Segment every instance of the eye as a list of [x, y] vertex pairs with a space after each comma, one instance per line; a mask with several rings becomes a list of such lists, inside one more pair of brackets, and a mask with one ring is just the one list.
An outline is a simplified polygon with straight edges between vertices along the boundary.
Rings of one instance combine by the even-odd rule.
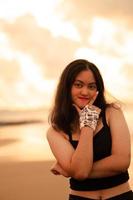
[[76, 83], [78, 82], [74, 83], [74, 86], [77, 88], [81, 88], [83, 85], [80, 83]]
[[98, 87], [94, 84], [90, 85], [87, 87], [92, 90], [94, 90]]

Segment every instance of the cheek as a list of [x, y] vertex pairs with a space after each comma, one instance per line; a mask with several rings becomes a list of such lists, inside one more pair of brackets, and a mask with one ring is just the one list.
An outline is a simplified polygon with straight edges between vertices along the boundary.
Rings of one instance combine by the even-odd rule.
[[77, 90], [74, 88], [72, 88], [71, 91], [71, 97], [73, 101], [78, 94], [78, 90]]
[[96, 93], [97, 90], [90, 90], [89, 93], [90, 97], [93, 97]]

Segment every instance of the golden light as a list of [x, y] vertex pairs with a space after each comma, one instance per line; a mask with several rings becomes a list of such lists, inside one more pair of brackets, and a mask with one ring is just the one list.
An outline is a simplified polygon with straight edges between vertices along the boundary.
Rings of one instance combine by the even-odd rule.
[[[5, 19], [11, 22], [12, 22], [19, 16], [20, 16], [24, 15], [28, 13], [33, 15], [34, 16], [38, 16], [40, 15], [44, 20], [44, 16], [50, 16], [51, 12], [52, 14], [56, 6], [61, 0], [51, 0], [43, 2], [42, 0], [26, 0], [20, 1], [16, 0], [8, 1], [10, 0], [6, 0], [1, 2], [0, 11], [0, 17]], [[43, 15], [42, 17], [40, 13], [43, 13]]]
[[[21, 2], [14, 0], [10, 2], [7, 0], [5, 0], [1, 7], [0, 8], [0, 17], [5, 19], [11, 23], [13, 23], [16, 18], [23, 15], [28, 14], [30, 14], [34, 16], [39, 26], [40, 26], [49, 30], [55, 38], [56, 37], [62, 36], [73, 40], [78, 41], [80, 40], [80, 37], [78, 32], [76, 28], [71, 22], [65, 21], [62, 20], [62, 16], [59, 15], [56, 10], [57, 5], [63, 0], [51, 0], [43, 2], [41, 1], [43, 0], [25, 0]], [[15, 13], [14, 11], [15, 8]], [[4, 11], [6, 10], [7, 12]]]
[[133, 50], [133, 44], [132, 46], [133, 42], [133, 30], [132, 32], [128, 32], [125, 30], [123, 34], [124, 34], [124, 42], [123, 46], [119, 49], [120, 53], [124, 56], [123, 60], [126, 62], [133, 64], [132, 54]]
[[6, 36], [4, 32], [0, 32], [0, 56], [1, 58], [5, 58], [5, 59], [9, 60], [13, 59], [14, 55], [14, 53], [12, 49], [10, 48], [9, 41], [8, 37]]
[[[21, 87], [25, 86], [24, 85], [28, 88], [29, 87], [27, 90], [28, 94], [27, 94], [30, 99], [30, 94], [32, 99], [32, 89], [34, 93], [36, 90], [36, 94], [40, 95], [40, 104], [41, 102], [42, 101], [42, 106], [44, 102], [44, 96], [45, 98], [45, 105], [47, 105], [47, 106], [51, 103], [50, 99], [52, 98], [52, 94], [56, 86], [56, 80], [52, 79], [53, 80], [46, 79], [43, 75], [42, 70], [41, 72], [41, 67], [33, 62], [32, 58], [22, 53], [18, 55], [18, 59], [20, 63], [20, 67], [22, 76], [22, 81], [21, 81], [19, 86], [18, 86], [18, 91], [21, 91], [19, 87], [20, 86]], [[31, 104], [32, 102], [34, 100], [31, 100]], [[42, 100], [41, 99], [42, 97]]]
[[123, 90], [127, 91], [126, 90], [127, 85], [126, 78], [123, 77], [121, 72], [122, 62], [121, 60], [112, 56], [102, 55], [94, 49], [90, 49], [85, 47], [86, 48], [79, 48], [75, 53], [75, 58], [82, 58], [86, 59], [95, 64], [96, 64], [100, 71], [103, 77], [105, 84], [106, 90], [114, 96], [114, 97], [126, 100], [127, 98], [127, 92], [123, 93]]
[[[25, 82], [33, 84], [36, 87], [38, 87], [38, 89], [42, 87], [42, 85], [40, 84], [43, 80], [41, 69], [35, 62], [34, 63], [31, 57], [23, 53], [17, 53], [17, 58], [20, 64], [20, 66], [22, 77], [23, 77]], [[38, 86], [39, 84], [39, 88]]]
[[[122, 72], [122, 68], [125, 63], [131, 63], [133, 64], [132, 58], [133, 46], [132, 47], [133, 39], [133, 32], [127, 32], [127, 30], [123, 27], [117, 25], [117, 21], [116, 23], [104, 18], [97, 17], [95, 16], [92, 21], [92, 30], [90, 35], [88, 39], [89, 47], [82, 47], [78, 49], [75, 53], [75, 57], [78, 58], [84, 58], [89, 60], [97, 65], [101, 72], [103, 76], [105, 84], [107, 91], [117, 98], [125, 101], [130, 100], [133, 98], [133, 96], [127, 89], [131, 83], [129, 82]], [[119, 36], [121, 36], [121, 40], [119, 40]]]
[[0, 44], [6, 45], [4, 44], [6, 44], [8, 39], [4, 33], [0, 32]]
[[[132, 54], [133, 48], [131, 44], [133, 43], [133, 33], [128, 31], [120, 26], [117, 26], [117, 22], [114, 22], [108, 19], [103, 17], [98, 17], [96, 16], [92, 18], [92, 25], [89, 37], [86, 46], [82, 46], [77, 49], [74, 56], [76, 58], [85, 58], [95, 63], [99, 67], [101, 72], [103, 75], [107, 89], [115, 96], [126, 99], [129, 93], [128, 91], [125, 93], [121, 92], [131, 83], [121, 73], [122, 65], [128, 63], [132, 64]], [[6, 60], [13, 60], [17, 61], [20, 72], [20, 77], [17, 77], [16, 84], [11, 87], [14, 91], [13, 101], [15, 101], [15, 105], [28, 106], [32, 106], [41, 105], [44, 101], [47, 106], [51, 104], [52, 96], [56, 86], [56, 78], [51, 80], [45, 77], [45, 70], [42, 74], [42, 68], [47, 68], [48, 66], [43, 66], [35, 62], [31, 55], [19, 50], [11, 48], [9, 39], [2, 31], [0, 34], [0, 56]], [[68, 38], [70, 41], [74, 41], [78, 44], [81, 39], [77, 28], [72, 21], [68, 21], [63, 18], [62, 14], [58, 12], [57, 8], [62, 0], [52, 0], [46, 1], [44, 7], [42, 0], [25, 0], [21, 2], [15, 0], [11, 1], [5, 0], [2, 4], [0, 8], [0, 17], [5, 20], [7, 20], [10, 24], [15, 22], [16, 18], [23, 15], [30, 14], [34, 17], [36, 21], [39, 29], [40, 27], [50, 31], [53, 38], [56, 42], [56, 37]], [[122, 41], [123, 43], [120, 42], [118, 37], [121, 32]], [[3, 90], [8, 90], [8, 88], [4, 88]], [[65, 60], [65, 54], [64, 57]]]
[[[13, 122], [33, 120], [43, 120], [44, 123], [31, 123], [20, 126], [17, 125], [1, 127], [0, 132], [1, 145], [0, 150], [0, 156], [2, 161], [31, 161], [42, 161], [54, 159], [47, 141], [45, 135], [49, 125], [47, 124], [48, 114], [48, 109], [52, 106], [54, 98], [53, 97], [57, 84], [56, 70], [60, 73], [62, 65], [72, 58], [84, 58], [94, 63], [99, 69], [103, 77], [105, 84], [105, 89], [115, 97], [123, 102], [129, 101], [132, 103], [133, 97], [132, 88], [132, 78], [130, 73], [130, 79], [128, 80], [129, 73], [123, 70], [124, 66], [128, 67], [127, 71], [133, 64], [132, 54], [133, 50], [133, 34], [132, 27], [127, 27], [117, 21], [112, 11], [112, 18], [108, 17], [111, 15], [100, 17], [96, 16], [91, 12], [86, 14], [82, 12], [75, 14], [71, 3], [65, 4], [65, 0], [25, 0], [21, 1], [17, 0], [0, 0], [0, 78], [0, 106], [1, 112], [5, 113], [0, 115], [0, 121], [7, 122]], [[127, 115], [130, 130], [132, 131], [132, 110], [130, 106]], [[75, 5], [80, 10], [79, 5], [81, 5], [79, 1], [75, 1]], [[58, 66], [54, 71], [51, 66]], [[102, 4], [97, 13], [103, 9]], [[85, 15], [85, 21], [81, 20]], [[59, 11], [62, 6], [64, 10]], [[68, 47], [65, 45], [68, 40]], [[67, 13], [67, 8], [70, 11]], [[46, 76], [47, 74], [51, 79]], [[77, 23], [79, 19], [79, 24]]]
[[[9, 140], [13, 141], [7, 145], [5, 145], [1, 146], [0, 156], [2, 161], [41, 161], [53, 159], [53, 156], [50, 150], [50, 148], [47, 141], [45, 137], [45, 133], [48, 128], [48, 125], [46, 124], [27, 124], [29, 125], [21, 126], [10, 127], [10, 132], [8, 128], [3, 131], [4, 130], [0, 129], [1, 140]], [[30, 145], [30, 149], [29, 147]]]
[[106, 19], [97, 17], [94, 17], [92, 21], [92, 31], [91, 35], [88, 40], [90, 44], [95, 46], [95, 45], [97, 46], [102, 44], [103, 46], [108, 45], [106, 46], [111, 45], [111, 46], [115, 44], [113, 38], [114, 34], [116, 33], [117, 29], [113, 23], [113, 22], [110, 21]]
[[[15, 60], [17, 61], [19, 65], [20, 73], [19, 77], [17, 77], [13, 85], [12, 83], [12, 93], [9, 99], [8, 94], [9, 96], [11, 92], [10, 87], [3, 82], [2, 83], [3, 78], [0, 85], [2, 97], [0, 101], [0, 106], [7, 108], [13, 108], [11, 109], [22, 108], [30, 108], [44, 106], [48, 107], [51, 105], [53, 92], [56, 86], [56, 80], [53, 79], [51, 80], [44, 77], [40, 66], [34, 62], [33, 61], [31, 57], [21, 52], [16, 51], [11, 49], [8, 45], [8, 42], [3, 49], [1, 45], [0, 51], [2, 56], [2, 57], [6, 59], [7, 60]], [[1, 37], [5, 39], [1, 39], [1, 41], [6, 42], [5, 38]]]
[[64, 22], [60, 19], [56, 17], [52, 18], [54, 19], [51, 19], [47, 25], [49, 28], [49, 29], [54, 37], [57, 37], [62, 36], [69, 39], [76, 41], [80, 41], [80, 36], [76, 28], [72, 23], [68, 22]]

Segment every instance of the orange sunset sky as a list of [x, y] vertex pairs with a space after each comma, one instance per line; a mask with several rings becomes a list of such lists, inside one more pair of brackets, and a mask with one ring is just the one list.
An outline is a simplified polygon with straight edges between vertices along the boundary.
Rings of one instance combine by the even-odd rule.
[[132, 103], [133, 99], [133, 27], [132, 23], [133, 15], [133, 0], [56, 0], [21, 0], [0, 0], [0, 109], [17, 109], [38, 107], [42, 106], [47, 107], [51, 105], [54, 92], [57, 82], [61, 72], [68, 63], [74, 59], [79, 58], [85, 58], [96, 64], [102, 73], [106, 89], [115, 97], [127, 103]]

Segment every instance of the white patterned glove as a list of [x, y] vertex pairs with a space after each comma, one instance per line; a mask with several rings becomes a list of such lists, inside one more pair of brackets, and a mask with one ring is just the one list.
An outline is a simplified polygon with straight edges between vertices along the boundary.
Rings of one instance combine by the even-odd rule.
[[79, 117], [80, 129], [87, 126], [93, 129], [93, 132], [96, 128], [99, 117], [99, 115], [101, 111], [102, 110], [97, 107], [93, 105], [86, 105], [81, 111], [79, 114]]

